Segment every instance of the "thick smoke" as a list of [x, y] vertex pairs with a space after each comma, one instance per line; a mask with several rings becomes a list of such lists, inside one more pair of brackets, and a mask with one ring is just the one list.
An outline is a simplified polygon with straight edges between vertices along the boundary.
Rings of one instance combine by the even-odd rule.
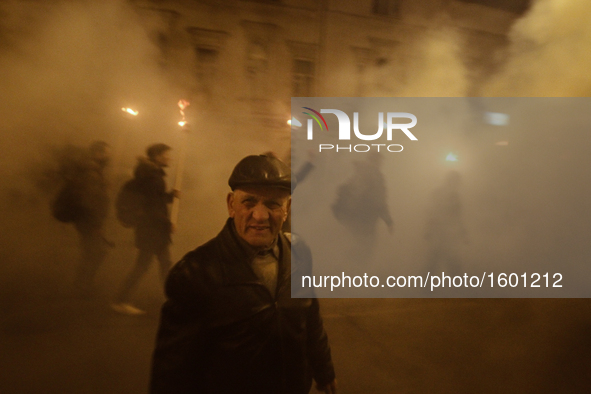
[[408, 64], [407, 79], [397, 96], [402, 97], [462, 97], [467, 95], [469, 87], [468, 72], [461, 58], [461, 53], [463, 46], [462, 36], [455, 29], [445, 26], [428, 28], [425, 35], [418, 40], [413, 46], [411, 59]]
[[[81, 316], [102, 332], [70, 337], [75, 315], [85, 308], [63, 307], [65, 287], [72, 282], [78, 255], [77, 235], [71, 225], [57, 223], [50, 215], [49, 203], [56, 191], [57, 153], [66, 145], [86, 146], [100, 138], [112, 144], [114, 157], [108, 173], [112, 195], [130, 174], [137, 158], [150, 143], [163, 142], [173, 146], [173, 165], [168, 171], [168, 183], [172, 186], [182, 144], [188, 146], [178, 229], [174, 237], [173, 260], [215, 235], [225, 217], [225, 180], [238, 159], [246, 154], [275, 150], [281, 155], [289, 150], [287, 140], [264, 141], [252, 126], [233, 119], [220, 131], [218, 120], [200, 109], [199, 98], [186, 110], [192, 131], [187, 135], [180, 134], [178, 100], [193, 95], [200, 88], [194, 76], [194, 52], [172, 22], [154, 10], [132, 8], [127, 1], [15, 1], [0, 2], [0, 80], [2, 147], [0, 162], [1, 242], [0, 307], [5, 318], [0, 329], [18, 338], [25, 333], [60, 332], [41, 347], [35, 343], [13, 347], [24, 351], [18, 361], [64, 387], [60, 392], [85, 392], [84, 372], [92, 368], [96, 392], [118, 392], [132, 365], [132, 391], [146, 385], [148, 368], [130, 355], [120, 355], [119, 364], [111, 359], [130, 339], [119, 332], [122, 321], [104, 329], [112, 315]], [[587, 264], [591, 210], [587, 178], [589, 143], [585, 121], [565, 130], [560, 117], [575, 117], [587, 108], [566, 108], [549, 124], [536, 123], [526, 109], [505, 128], [483, 123], [484, 112], [510, 112], [501, 100], [487, 108], [475, 98], [453, 106], [464, 115], [461, 122], [439, 125], [437, 131], [447, 137], [429, 141], [419, 135], [421, 161], [386, 159], [382, 167], [390, 212], [395, 223], [393, 236], [382, 222], [377, 223], [377, 249], [373, 261], [389, 261], [383, 272], [415, 273], [431, 263], [429, 252], [460, 262], [458, 270], [496, 266], [510, 271], [513, 262], [527, 259], [544, 267], [550, 263]], [[360, 95], [395, 97], [438, 97], [587, 96], [591, 89], [590, 6], [586, 0], [538, 0], [511, 28], [508, 47], [489, 53], [497, 70], [473, 80], [474, 71], [465, 56], [469, 40], [447, 15], [426, 24], [421, 33], [398, 46], [387, 61], [383, 59], [366, 69]], [[462, 230], [451, 250], [434, 250], [427, 234], [437, 220], [437, 190], [443, 187], [450, 170], [461, 174], [461, 182], [446, 199], [461, 206], [461, 215], [451, 215]], [[130, 231], [122, 228], [112, 217], [106, 233], [116, 244], [97, 279], [109, 298], [132, 265], [135, 251]], [[520, 321], [522, 331], [511, 332], [512, 324], [499, 328], [474, 323], [474, 328], [488, 331], [473, 342], [487, 343], [489, 331], [507, 339], [500, 351], [493, 346], [473, 349], [497, 357], [490, 370], [497, 368], [530, 333], [531, 320], [551, 327], [551, 317], [514, 316], [521, 309], [508, 306], [511, 316], [489, 322]], [[327, 163], [323, 155], [315, 156], [316, 167], [299, 189], [333, 191], [347, 180], [350, 162]], [[163, 297], [155, 268], [137, 292], [155, 317]], [[318, 240], [351, 241], [351, 236], [334, 218], [317, 214]], [[578, 382], [574, 372], [585, 363], [574, 364], [566, 345], [575, 347], [570, 340], [552, 356], [570, 366], [552, 384]], [[229, 82], [216, 87], [226, 114], [236, 102], [227, 92], [234, 89], [235, 75], [223, 75]], [[421, 329], [413, 337], [430, 338], [433, 320], [416, 320]], [[97, 364], [105, 370], [78, 364], [92, 349], [97, 355]], [[66, 373], [54, 361], [63, 357], [76, 367]], [[377, 373], [376, 381], [385, 380], [381, 367], [393, 362], [389, 353]], [[149, 359], [150, 348], [137, 339], [144, 361]], [[444, 310], [440, 326], [465, 329], [451, 324]], [[139, 111], [137, 118], [123, 114], [123, 106]], [[443, 162], [450, 151], [458, 155], [459, 162]], [[357, 366], [353, 370], [367, 380], [369, 370]], [[384, 338], [393, 336], [390, 324], [383, 324]], [[556, 339], [544, 332], [543, 346]], [[343, 87], [356, 78], [342, 75]], [[339, 343], [334, 352], [354, 349]], [[149, 328], [142, 333], [151, 343], [153, 335]], [[328, 207], [334, 200], [334, 192], [324, 202]], [[572, 337], [589, 338], [588, 330]], [[572, 308], [567, 315], [575, 317], [580, 310]], [[391, 340], [392, 354], [401, 348]], [[519, 126], [525, 123], [535, 125], [527, 130]], [[359, 343], [360, 335], [346, 339]], [[304, 209], [319, 211], [312, 203]], [[307, 155], [298, 151], [300, 163]], [[340, 251], [344, 260], [350, 249]], [[333, 339], [338, 330], [328, 331]], [[231, 50], [242, 50], [237, 43]]]
[[363, 77], [363, 86], [360, 90], [363, 96], [370, 97], [462, 97], [467, 95], [469, 91], [468, 71], [462, 59], [462, 53], [464, 42], [462, 35], [456, 29], [444, 22], [448, 18], [442, 18], [408, 41], [399, 45], [391, 52], [387, 54], [388, 58], [381, 58], [367, 68]]
[[[111, 145], [113, 157], [107, 172], [112, 198], [123, 182], [130, 177], [138, 156], [144, 155], [147, 145], [162, 141], [172, 147], [172, 164], [168, 171], [168, 185], [173, 187], [181, 154], [186, 147], [186, 156], [180, 217], [173, 252], [174, 261], [216, 233], [224, 216], [224, 182], [211, 182], [207, 179], [224, 179], [239, 155], [277, 148], [247, 141], [237, 150], [219, 151], [232, 136], [217, 132], [215, 123], [199, 109], [199, 99], [185, 110], [191, 131], [186, 135], [177, 124], [181, 117], [177, 103], [180, 99], [198, 98], [199, 86], [195, 77], [195, 54], [185, 37], [187, 33], [174, 23], [175, 13], [168, 15], [149, 8], [132, 7], [127, 1], [26, 1], [11, 1], [0, 4], [0, 72], [2, 78], [0, 94], [3, 105], [0, 109], [3, 153], [0, 159], [0, 175], [4, 180], [0, 188], [3, 210], [2, 246], [9, 260], [22, 263], [4, 265], [2, 279], [6, 293], [21, 286], [15, 278], [31, 274], [42, 283], [69, 281], [77, 259], [77, 240], [73, 226], [56, 222], [50, 215], [49, 204], [59, 188], [59, 161], [66, 147], [87, 147], [92, 141], [103, 140]], [[110, 255], [106, 269], [101, 269], [100, 278], [115, 288], [133, 261], [132, 233], [116, 223], [112, 212], [107, 236], [118, 245]], [[121, 110], [128, 107], [139, 112], [136, 117]], [[160, 285], [152, 283], [155, 294], [161, 294]], [[40, 265], [39, 256], [51, 262]], [[207, 166], [214, 159], [217, 166]]]
[[483, 96], [568, 97], [587, 97], [591, 89], [591, 77], [588, 71], [591, 64], [591, 54], [588, 49], [591, 38], [591, 27], [589, 23], [589, 15], [591, 11], [591, 4], [584, 0], [563, 1], [559, 0], [536, 0], [532, 5], [528, 13], [514, 23], [509, 35], [511, 43], [506, 55], [507, 59], [501, 71], [492, 77], [482, 90]]
[[[521, 270], [572, 270], [584, 276], [588, 254], [584, 250], [590, 233], [585, 224], [591, 215], [591, 208], [585, 197], [589, 193], [584, 169], [591, 164], [585, 152], [590, 146], [584, 130], [589, 121], [584, 100], [556, 101], [467, 98], [429, 103], [441, 106], [431, 125], [423, 116], [417, 151], [408, 140], [402, 154], [387, 154], [383, 169], [388, 191], [388, 201], [396, 227], [394, 238], [388, 235], [384, 226], [378, 226], [377, 239], [380, 267], [358, 264], [360, 271], [378, 270], [419, 274], [439, 265], [448, 271], [483, 272]], [[481, 78], [471, 80], [472, 70], [466, 65], [467, 39], [461, 31], [446, 27], [445, 17], [440, 19], [413, 41], [409, 48], [399, 46], [389, 55], [403, 64], [380, 63], [367, 72], [367, 96], [407, 97], [412, 96], [467, 96], [471, 91], [487, 96], [581, 97], [589, 90], [589, 29], [587, 3], [543, 0], [535, 3], [512, 27], [507, 48], [499, 47], [484, 60], [496, 64], [499, 59], [504, 59], [482, 84]], [[301, 193], [310, 188], [323, 191], [325, 202], [311, 201], [313, 205], [325, 205], [311, 216], [319, 224], [312, 227], [311, 244], [323, 239], [320, 249], [342, 252], [331, 267], [320, 269], [324, 275], [340, 273], [339, 263], [349, 260], [351, 243], [345, 230], [330, 213], [330, 202], [337, 199], [337, 189], [353, 168], [342, 154], [316, 158], [317, 168], [301, 187]], [[451, 217], [436, 230], [441, 234], [447, 233], [445, 242], [433, 237], [434, 223], [442, 220], [437, 210], [446, 210], [445, 201], [433, 201], [451, 170], [463, 179], [454, 191], [454, 202], [463, 215]], [[370, 112], [357, 106], [361, 117], [370, 118], [364, 132], [375, 132], [374, 107]], [[494, 114], [507, 114], [507, 124], [495, 123]], [[572, 290], [581, 284], [574, 276], [570, 285]], [[448, 154], [457, 155], [457, 161], [445, 161]], [[400, 110], [393, 99], [391, 107]], [[321, 142], [336, 144], [336, 139]], [[304, 214], [313, 209], [302, 207]], [[327, 240], [326, 233], [335, 235]]]

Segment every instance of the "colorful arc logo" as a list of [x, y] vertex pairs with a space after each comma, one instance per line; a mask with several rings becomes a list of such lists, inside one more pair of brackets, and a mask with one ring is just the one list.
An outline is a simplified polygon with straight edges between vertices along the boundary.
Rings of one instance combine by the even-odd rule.
[[314, 114], [306, 112], [303, 112], [303, 113], [312, 117], [319, 125], [322, 131], [323, 127], [322, 124], [320, 122], [319, 118], [321, 119], [325, 126], [327, 131], [328, 131], [328, 127], [326, 122], [324, 118], [320, 113], [313, 109], [308, 107], [301, 107], [303, 108], [312, 111]]

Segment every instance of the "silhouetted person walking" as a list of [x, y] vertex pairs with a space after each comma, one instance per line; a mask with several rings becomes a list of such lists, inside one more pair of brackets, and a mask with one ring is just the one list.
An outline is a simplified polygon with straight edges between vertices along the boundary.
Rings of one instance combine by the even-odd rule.
[[377, 225], [380, 220], [385, 223], [391, 235], [394, 230], [394, 223], [391, 217], [387, 201], [387, 192], [385, 179], [381, 171], [383, 156], [376, 152], [370, 152], [365, 161], [354, 162], [354, 173], [345, 183], [338, 187], [336, 199], [331, 208], [334, 216], [349, 232], [354, 238], [350, 245], [347, 255], [350, 262], [356, 265], [369, 265], [373, 260], [377, 238]]
[[61, 173], [64, 184], [52, 206], [53, 216], [60, 221], [74, 224], [79, 237], [80, 247], [80, 259], [76, 273], [75, 286], [77, 295], [87, 297], [94, 295], [95, 291], [95, 277], [98, 270], [106, 258], [110, 244], [105, 238], [104, 229], [105, 221], [108, 215], [110, 202], [107, 182], [105, 178], [104, 171], [110, 159], [110, 150], [108, 144], [103, 141], [97, 141], [92, 143], [87, 150], [73, 149], [67, 150], [63, 159]]
[[461, 263], [459, 248], [461, 244], [467, 242], [467, 236], [462, 217], [462, 205], [459, 190], [461, 183], [461, 175], [456, 171], [450, 171], [446, 176], [444, 183], [432, 193], [432, 204], [429, 210], [425, 234], [425, 238], [429, 246], [428, 269], [435, 274], [442, 271], [452, 274], [460, 273]]
[[141, 278], [147, 271], [154, 256], [158, 259], [161, 278], [163, 282], [171, 266], [170, 249], [172, 228], [172, 224], [169, 218], [168, 206], [178, 194], [177, 189], [167, 192], [164, 168], [168, 167], [170, 162], [170, 147], [161, 143], [147, 147], [147, 158], [140, 158], [134, 172], [136, 191], [141, 197], [138, 202], [141, 207], [135, 228], [135, 242], [138, 252], [134, 267], [125, 279], [112, 307], [117, 312], [134, 315], [146, 313], [128, 302], [132, 292]]

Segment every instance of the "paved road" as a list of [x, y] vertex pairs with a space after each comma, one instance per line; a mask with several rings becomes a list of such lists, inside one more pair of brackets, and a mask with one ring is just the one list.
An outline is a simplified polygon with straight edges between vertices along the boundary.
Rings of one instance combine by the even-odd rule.
[[[320, 303], [332, 346], [341, 394], [442, 393], [465, 394], [512, 393], [591, 393], [591, 300], [517, 300], [375, 299], [325, 299]], [[108, 308], [109, 301], [133, 261], [133, 244], [120, 243], [99, 273], [98, 281], [100, 292], [94, 300], [75, 299], [68, 289], [72, 279], [77, 255], [77, 245], [72, 228], [64, 227], [63, 234], [47, 230], [43, 236], [53, 241], [38, 245], [22, 234], [36, 228], [33, 223], [18, 221], [19, 227], [1, 233], [14, 236], [3, 244], [0, 268], [0, 394], [56, 393], [89, 394], [147, 393], [150, 358], [158, 322], [159, 309], [163, 299], [155, 268], [150, 271], [135, 294], [137, 304], [147, 309], [148, 315], [139, 318], [118, 315]]]
[[[322, 299], [323, 314], [332, 345], [341, 393], [590, 393], [591, 355], [591, 303], [587, 300], [514, 300]], [[14, 291], [4, 297], [18, 307], [4, 308], [0, 341], [0, 393], [78, 393], [91, 394], [146, 393], [150, 358], [162, 298], [151, 286], [157, 284], [155, 274], [138, 293], [138, 303], [148, 308], [148, 316], [138, 317], [119, 316], [108, 309], [106, 296], [91, 300], [78, 300], [61, 291], [51, 293], [30, 291], [25, 295]]]

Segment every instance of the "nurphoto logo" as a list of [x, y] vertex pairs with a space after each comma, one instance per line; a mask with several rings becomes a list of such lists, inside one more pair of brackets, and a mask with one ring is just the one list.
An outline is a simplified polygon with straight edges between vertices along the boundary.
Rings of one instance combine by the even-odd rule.
[[[374, 141], [381, 138], [385, 128], [387, 141], [392, 141], [395, 130], [401, 131], [412, 141], [418, 140], [413, 133], [409, 130], [417, 124], [417, 120], [416, 116], [410, 113], [402, 112], [388, 112], [384, 122], [384, 112], [378, 112], [378, 130], [373, 134], [363, 134], [359, 129], [359, 112], [353, 112], [353, 129], [354, 135], [358, 140], [367, 141]], [[311, 112], [303, 112], [312, 118], [307, 121], [307, 140], [313, 140], [314, 136], [314, 120], [320, 128], [321, 132], [328, 131], [328, 126], [326, 121], [322, 114], [332, 114], [336, 116], [338, 121], [338, 137], [339, 141], [351, 141], [351, 122], [349, 116], [343, 111], [336, 109], [320, 109], [319, 112], [309, 107], [301, 107]], [[382, 147], [384, 151], [393, 152], [402, 152], [403, 146], [399, 144], [375, 144], [338, 145], [328, 144], [319, 144], [319, 152], [333, 150], [337, 152], [341, 151], [356, 152], [367, 152], [375, 149], [378, 153]], [[394, 119], [406, 119], [411, 121], [406, 123], [395, 123]]]

